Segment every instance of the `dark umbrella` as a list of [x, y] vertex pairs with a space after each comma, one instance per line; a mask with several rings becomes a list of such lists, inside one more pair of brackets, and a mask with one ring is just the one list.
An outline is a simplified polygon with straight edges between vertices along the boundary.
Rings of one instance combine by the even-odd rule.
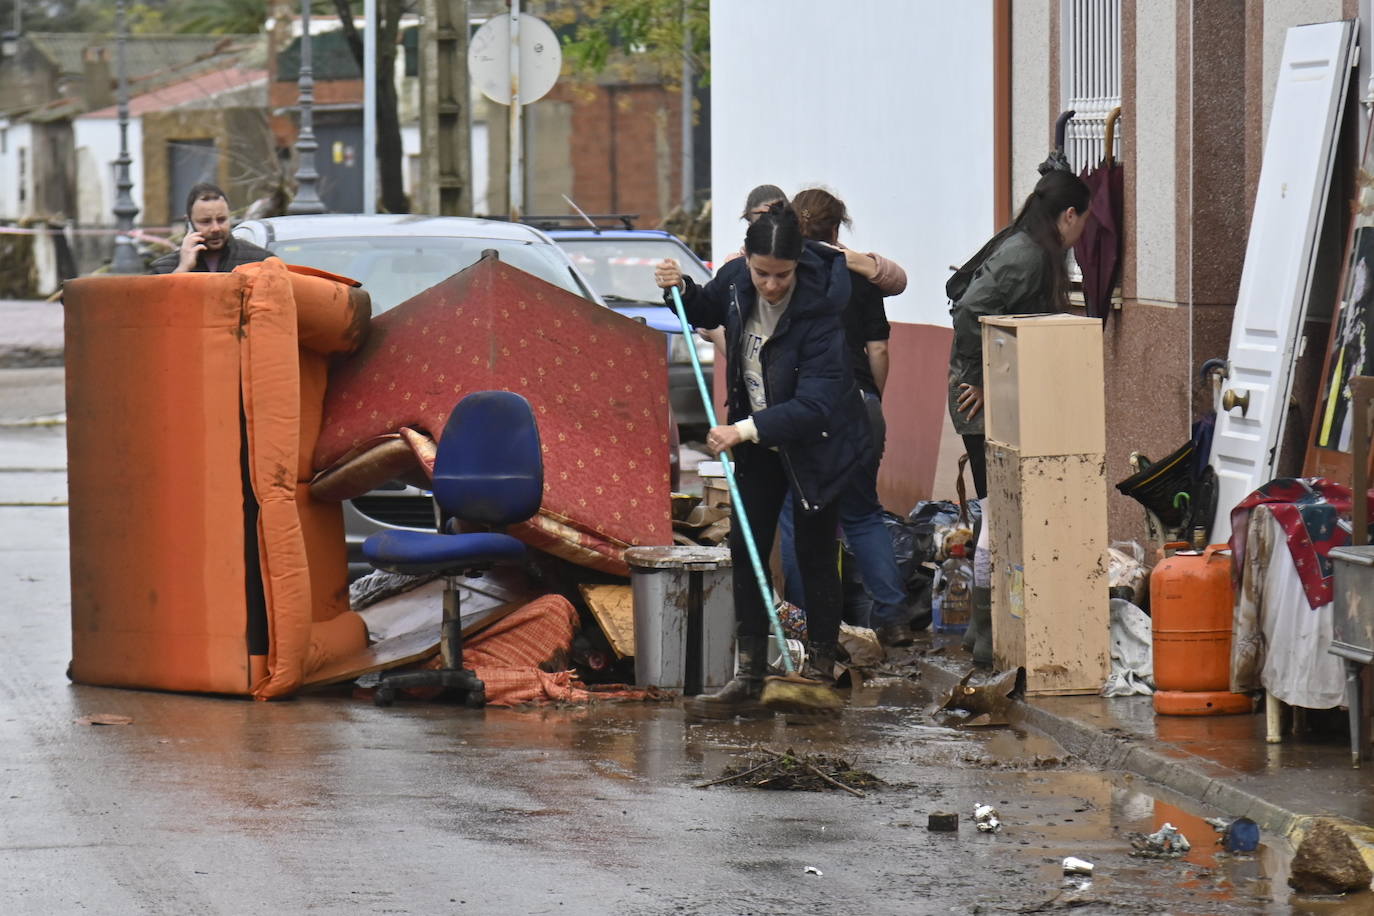
[[1074, 247], [1075, 257], [1082, 274], [1082, 287], [1088, 315], [1105, 319], [1110, 312], [1110, 300], [1116, 281], [1116, 273], [1120, 258], [1123, 192], [1123, 170], [1115, 161], [1112, 150], [1116, 123], [1122, 110], [1118, 106], [1110, 112], [1106, 121], [1104, 158], [1098, 167], [1086, 167], [1080, 176], [1094, 192], [1083, 232]]

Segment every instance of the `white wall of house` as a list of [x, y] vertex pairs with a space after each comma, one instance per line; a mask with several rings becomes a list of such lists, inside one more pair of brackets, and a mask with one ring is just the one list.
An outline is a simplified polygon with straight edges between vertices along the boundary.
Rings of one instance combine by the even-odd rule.
[[1052, 0], [1019, 0], [1011, 5], [1013, 37], [1012, 46], [1012, 136], [1013, 148], [1011, 181], [1013, 214], [1030, 193], [1039, 177], [1037, 167], [1048, 152], [1054, 125], [1047, 122], [1050, 110], [1050, 66], [1049, 51], [1051, 39]]
[[886, 302], [891, 321], [948, 325], [943, 286], [952, 263], [962, 263], [994, 231], [993, 158], [993, 17], [991, 0], [879, 0], [841, 10], [830, 0], [718, 0], [711, 4], [713, 255], [718, 263], [741, 245], [745, 224], [738, 218], [749, 190], [761, 183], [774, 183], [790, 194], [807, 187], [824, 186], [845, 201], [855, 224], [840, 240], [857, 249], [878, 251], [904, 265], [910, 279], [907, 292]]
[[32, 147], [33, 132], [29, 124], [0, 121], [0, 220], [19, 220], [32, 216], [34, 195]]
[[[115, 185], [115, 164], [120, 148], [118, 119], [99, 117], [78, 117], [73, 122], [73, 139], [77, 160], [77, 220], [84, 225], [114, 225], [113, 209], [117, 192]], [[136, 204], [141, 206], [143, 186], [141, 117], [131, 117], [128, 124], [127, 147], [130, 152], [131, 195]], [[157, 222], [141, 212], [135, 219], [139, 223]]]

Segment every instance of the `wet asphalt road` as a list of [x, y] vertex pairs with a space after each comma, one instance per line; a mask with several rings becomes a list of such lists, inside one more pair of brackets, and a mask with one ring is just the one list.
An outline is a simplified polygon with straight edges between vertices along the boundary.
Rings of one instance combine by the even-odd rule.
[[[69, 650], [63, 426], [0, 426], [0, 642], [9, 652], [0, 670], [0, 894], [6, 913], [529, 913], [534, 914], [883, 914], [1028, 912], [1147, 913], [1364, 912], [1349, 906], [1291, 906], [1283, 881], [1287, 852], [1281, 842], [1246, 860], [1217, 858], [1210, 829], [1192, 817], [1216, 813], [1168, 799], [1131, 778], [1085, 770], [1043, 737], [1002, 730], [963, 733], [935, 725], [920, 686], [901, 680], [857, 692], [840, 723], [794, 727], [777, 721], [691, 725], [674, 705], [602, 705], [588, 708], [472, 711], [424, 704], [382, 710], [340, 693], [275, 703], [74, 686], [64, 676]], [[889, 784], [865, 797], [693, 786], [716, 777], [755, 745], [842, 755]], [[1160, 862], [1130, 858], [1127, 832], [1154, 829], [1167, 819], [1182, 825], [1197, 847], [1187, 860]], [[969, 815], [979, 801], [997, 805], [1006, 826], [995, 836], [976, 833]], [[1058, 863], [1069, 854], [1097, 863], [1093, 882], [1065, 881]], [[957, 835], [927, 833], [925, 816], [933, 810], [958, 811], [962, 822]], [[49, 415], [42, 395], [30, 394], [21, 406], [7, 401], [0, 418]], [[133, 717], [128, 726], [87, 726], [73, 720], [100, 712]]]

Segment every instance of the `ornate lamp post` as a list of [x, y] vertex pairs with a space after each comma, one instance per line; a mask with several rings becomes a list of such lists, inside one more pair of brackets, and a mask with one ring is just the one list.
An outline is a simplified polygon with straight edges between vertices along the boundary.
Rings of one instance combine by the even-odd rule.
[[126, 0], [117, 0], [117, 43], [118, 119], [120, 142], [119, 156], [116, 160], [116, 185], [117, 195], [113, 209], [116, 219], [117, 232], [111, 268], [114, 273], [126, 274], [143, 273], [143, 267], [131, 235], [135, 218], [139, 211], [131, 196], [132, 183], [129, 168], [131, 163], [127, 138], [129, 117], [125, 46], [127, 27], [125, 17]]
[[297, 186], [296, 193], [286, 212], [291, 215], [326, 213], [327, 209], [319, 197], [316, 186], [319, 176], [315, 167], [315, 154], [318, 148], [312, 127], [313, 79], [311, 59], [310, 0], [302, 0], [302, 35], [300, 45], [300, 61], [298, 82], [299, 94], [300, 123], [298, 137], [295, 147], [297, 154], [297, 169], [295, 175]]

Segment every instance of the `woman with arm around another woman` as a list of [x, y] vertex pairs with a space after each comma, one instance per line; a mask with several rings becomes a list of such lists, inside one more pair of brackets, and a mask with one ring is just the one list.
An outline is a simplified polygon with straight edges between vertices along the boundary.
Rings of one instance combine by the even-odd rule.
[[[752, 222], [745, 237], [745, 257], [728, 261], [708, 284], [697, 287], [670, 258], [656, 266], [656, 281], [661, 288], [680, 287], [689, 322], [704, 329], [724, 325], [728, 350], [727, 421], [709, 431], [706, 444], [715, 455], [732, 449], [738, 487], [762, 558], [770, 555], [783, 500], [792, 493], [797, 557], [803, 574], [809, 642], [806, 676], [832, 682], [842, 607], [840, 579], [835, 561], [840, 498], [853, 474], [868, 460], [871, 448], [862, 398], [848, 365], [841, 314], [850, 296], [849, 272], [840, 251], [804, 241], [794, 212], [779, 202]], [[767, 664], [768, 616], [753, 570], [739, 526], [729, 535], [738, 643], [738, 673], [721, 691], [688, 700], [687, 713], [713, 719], [757, 712]]]

